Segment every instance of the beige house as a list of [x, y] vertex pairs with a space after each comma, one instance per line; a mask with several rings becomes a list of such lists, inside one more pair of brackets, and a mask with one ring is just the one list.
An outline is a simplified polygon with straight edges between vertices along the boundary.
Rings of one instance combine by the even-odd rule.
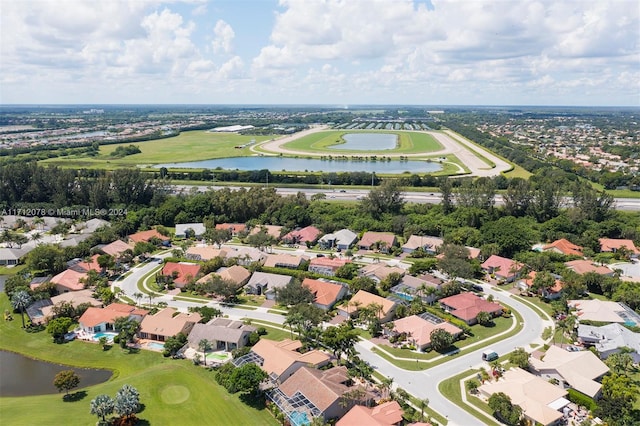
[[396, 334], [406, 333], [408, 341], [413, 343], [418, 350], [423, 351], [431, 346], [431, 333], [437, 329], [442, 329], [450, 333], [457, 338], [463, 333], [463, 330], [448, 322], [434, 323], [427, 320], [417, 315], [413, 315], [404, 318], [398, 319], [393, 322], [394, 326], [393, 332]]
[[354, 317], [358, 315], [361, 310], [374, 304], [379, 306], [380, 308], [378, 315], [380, 322], [383, 323], [390, 321], [394, 316], [397, 305], [395, 302], [377, 295], [367, 292], [363, 290], [359, 290], [349, 301], [346, 305], [341, 306], [337, 309], [341, 315]]
[[584, 351], [570, 352], [562, 348], [555, 346], [551, 346], [544, 355], [543, 359], [531, 358], [530, 363], [532, 371], [546, 380], [556, 379], [565, 387], [570, 387], [592, 398], [597, 398], [600, 393], [602, 385], [599, 381], [610, 369], [591, 351]]
[[509, 396], [513, 404], [522, 407], [524, 416], [534, 422], [545, 426], [557, 424], [563, 418], [562, 408], [571, 402], [565, 398], [567, 391], [519, 368], [513, 368], [505, 372], [502, 378], [495, 382], [488, 381], [479, 387], [480, 395], [487, 399], [495, 393], [501, 392]]
[[50, 282], [55, 284], [56, 290], [60, 293], [83, 290], [84, 288], [84, 281], [88, 275], [84, 272], [79, 272], [72, 269], [68, 269], [51, 278]]
[[198, 313], [179, 313], [175, 308], [165, 308], [153, 315], [147, 315], [142, 321], [139, 333], [139, 338], [154, 340], [164, 342], [168, 338], [181, 333], [188, 335], [196, 323], [202, 319]]
[[250, 353], [244, 356], [237, 358], [233, 362], [237, 367], [243, 365], [248, 362], [253, 362], [259, 364], [263, 370], [269, 374], [270, 378], [277, 383], [281, 383], [295, 373], [296, 371], [304, 366], [309, 366], [318, 368], [329, 364], [331, 357], [327, 354], [317, 350], [313, 350], [302, 353], [298, 350], [302, 348], [302, 343], [298, 340], [285, 339], [281, 341], [275, 341], [262, 338], [251, 349]]

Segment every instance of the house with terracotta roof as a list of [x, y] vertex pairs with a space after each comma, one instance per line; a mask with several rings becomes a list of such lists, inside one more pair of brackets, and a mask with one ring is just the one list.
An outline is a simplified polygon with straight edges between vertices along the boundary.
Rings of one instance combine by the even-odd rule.
[[494, 275], [498, 279], [504, 280], [507, 282], [513, 282], [519, 275], [521, 270], [524, 265], [513, 260], [496, 255], [491, 255], [485, 262], [481, 264], [481, 268], [485, 273]]
[[285, 244], [292, 245], [296, 245], [300, 244], [305, 245], [313, 245], [322, 234], [322, 232], [317, 228], [313, 226], [308, 226], [303, 228], [294, 230], [284, 235], [281, 239]]
[[163, 342], [170, 337], [177, 335], [178, 333], [182, 333], [188, 336], [194, 325], [201, 320], [201, 316], [197, 313], [193, 312], [187, 313], [179, 312], [173, 308], [166, 308], [161, 310], [154, 315], [146, 315], [142, 321], [140, 329], [138, 334], [140, 338], [153, 340]]
[[200, 341], [206, 339], [212, 344], [213, 350], [231, 351], [235, 349], [245, 347], [249, 342], [249, 336], [252, 332], [256, 331], [256, 327], [245, 324], [241, 321], [218, 317], [213, 319], [206, 324], [198, 323], [195, 324], [188, 336], [188, 343], [189, 347], [198, 350]]
[[87, 260], [77, 259], [76, 260], [71, 262], [73, 263], [68, 264], [69, 268], [79, 272], [87, 273], [92, 270], [98, 273], [102, 273], [103, 271], [99, 264], [97, 259], [100, 255], [96, 254]]
[[392, 233], [386, 232], [378, 232], [368, 231], [363, 234], [361, 238], [357, 243], [357, 248], [361, 250], [377, 250], [382, 253], [387, 253], [398, 244], [396, 236]]
[[148, 314], [147, 310], [136, 308], [138, 307], [120, 303], [113, 303], [103, 308], [95, 307], [89, 307], [83, 314], [78, 321], [81, 329], [85, 332], [90, 334], [112, 330], [114, 330], [114, 324], [116, 319], [122, 317], [126, 317], [139, 322]]
[[463, 330], [456, 326], [446, 321], [434, 322], [428, 320], [418, 315], [412, 315], [404, 318], [394, 320], [393, 334], [399, 335], [404, 333], [407, 337], [407, 341], [414, 345], [418, 351], [423, 351], [431, 346], [431, 333], [437, 329], [442, 329], [448, 332], [457, 338], [462, 335]]
[[302, 353], [298, 351], [302, 348], [302, 343], [298, 340], [285, 339], [281, 341], [275, 341], [263, 338], [253, 346], [248, 354], [233, 360], [234, 365], [238, 367], [250, 362], [258, 364], [269, 375], [270, 379], [276, 383], [281, 383], [287, 379], [299, 369], [303, 367], [308, 366], [315, 368], [319, 368], [329, 364], [331, 357], [327, 353], [316, 350], [312, 350]]
[[584, 351], [570, 352], [557, 346], [551, 346], [540, 359], [533, 357], [530, 360], [531, 371], [540, 376], [546, 381], [557, 379], [562, 387], [570, 387], [592, 398], [596, 398], [600, 395], [601, 387], [600, 379], [609, 372], [609, 368], [591, 351]]
[[347, 250], [353, 246], [357, 240], [357, 234], [349, 229], [341, 229], [341, 230], [322, 236], [318, 241], [319, 246], [324, 249], [328, 249]]
[[128, 239], [131, 244], [135, 244], [139, 242], [150, 242], [151, 239], [157, 239], [163, 242], [163, 244], [167, 243], [170, 239], [170, 238], [161, 234], [155, 229], [150, 230], [142, 231], [129, 235]]
[[605, 266], [596, 264], [589, 260], [581, 259], [571, 261], [563, 263], [568, 269], [573, 271], [579, 275], [582, 275], [588, 273], [595, 273], [599, 275], [610, 276], [614, 276], [615, 272]]
[[228, 230], [230, 231], [232, 236], [237, 236], [247, 231], [247, 227], [246, 224], [238, 223], [220, 223], [222, 224], [217, 224], [215, 225], [215, 229], [220, 230]]
[[125, 251], [129, 250], [133, 250], [133, 246], [121, 240], [116, 240], [106, 245], [98, 246], [98, 248], [104, 253], [110, 255], [116, 258], [120, 257]]
[[308, 270], [321, 275], [330, 276], [334, 276], [337, 270], [341, 267], [350, 262], [348, 259], [337, 258], [323, 257], [315, 257], [310, 260]]
[[507, 395], [513, 404], [521, 407], [524, 416], [534, 424], [548, 426], [557, 424], [563, 417], [562, 409], [571, 402], [565, 398], [568, 392], [564, 389], [554, 385], [545, 380], [519, 368], [513, 368], [506, 371], [498, 381], [488, 381], [481, 385], [478, 390], [481, 396], [486, 400], [495, 393], [501, 392]]
[[336, 426], [399, 426], [403, 424], [403, 411], [400, 405], [397, 401], [389, 401], [373, 407], [368, 407], [361, 405], [354, 405], [336, 424]]
[[555, 241], [542, 247], [542, 251], [547, 252], [554, 252], [562, 254], [568, 256], [584, 256], [583, 251], [583, 247], [576, 245], [572, 243], [566, 239], [562, 238]]
[[395, 273], [399, 274], [404, 277], [406, 270], [396, 266], [390, 266], [385, 263], [371, 263], [362, 267], [358, 272], [359, 276], [371, 278], [373, 280], [377, 283], [379, 283], [388, 277], [390, 274]]
[[404, 253], [411, 253], [418, 249], [422, 249], [425, 253], [432, 254], [436, 254], [440, 249], [444, 242], [442, 238], [431, 236], [427, 236], [411, 235], [405, 244], [401, 246]]
[[[324, 422], [344, 416], [352, 406], [359, 403], [364, 404], [368, 401], [372, 400], [372, 396], [361, 387], [346, 385], [350, 380], [347, 370], [344, 366], [331, 368], [327, 370], [320, 370], [306, 366], [298, 369], [295, 373], [276, 388], [267, 393], [267, 397], [277, 405], [294, 424], [309, 424], [299, 422], [301, 414], [309, 420], [313, 418], [321, 418]], [[357, 400], [350, 398], [350, 392], [357, 388], [363, 390], [364, 396]], [[299, 400], [300, 404], [292, 403]], [[293, 405], [296, 409], [290, 409]]]
[[[543, 288], [536, 293], [547, 299], [553, 300], [557, 299], [561, 296], [563, 287], [562, 286], [562, 281], [556, 277], [553, 286], [549, 288]], [[533, 292], [533, 285], [537, 272], [535, 271], [530, 271], [527, 276], [522, 278], [518, 280], [516, 285], [520, 290], [529, 292]]]
[[308, 287], [315, 296], [314, 305], [326, 311], [330, 310], [336, 302], [342, 299], [347, 294], [347, 288], [341, 284], [307, 278], [305, 278], [301, 284]]
[[51, 278], [50, 282], [55, 284], [56, 289], [59, 293], [63, 293], [73, 291], [84, 290], [84, 281], [87, 277], [87, 274], [83, 272], [79, 272], [72, 269], [66, 269], [52, 278]]
[[477, 315], [481, 312], [487, 312], [495, 317], [501, 315], [505, 309], [499, 304], [494, 302], [490, 302], [472, 293], [461, 293], [456, 295], [444, 298], [439, 301], [444, 310], [462, 320], [469, 325], [477, 324]]
[[379, 306], [380, 310], [377, 314], [379, 321], [383, 323], [390, 321], [394, 316], [397, 305], [394, 301], [385, 298], [360, 289], [349, 301], [347, 304], [339, 307], [338, 311], [342, 316], [353, 317], [358, 316], [362, 309], [369, 307], [374, 304]]
[[201, 265], [192, 263], [182, 262], [167, 262], [163, 267], [160, 275], [172, 279], [172, 280], [176, 288], [182, 288], [197, 278], [201, 269]]
[[296, 269], [301, 266], [302, 263], [309, 260], [309, 256], [301, 256], [289, 254], [281, 253], [283, 254], [267, 254], [264, 264], [265, 267], [285, 268], [292, 269]]
[[267, 234], [274, 238], [277, 241], [279, 241], [281, 236], [283, 227], [274, 225], [256, 225], [251, 231], [249, 235], [254, 235], [259, 233], [264, 230]]
[[200, 261], [208, 261], [213, 259], [217, 257], [225, 258], [228, 252], [227, 249], [218, 249], [211, 245], [200, 245], [194, 246], [188, 248], [184, 256], [189, 260]]
[[608, 252], [615, 253], [621, 250], [625, 250], [632, 257], [637, 258], [640, 253], [640, 250], [637, 249], [633, 241], [629, 239], [622, 239], [600, 238], [599, 240], [601, 252]]
[[290, 283], [293, 277], [286, 275], [261, 272], [256, 271], [252, 275], [248, 282], [243, 289], [249, 294], [255, 294], [259, 295], [264, 294], [268, 300], [275, 300], [275, 289], [284, 287]]

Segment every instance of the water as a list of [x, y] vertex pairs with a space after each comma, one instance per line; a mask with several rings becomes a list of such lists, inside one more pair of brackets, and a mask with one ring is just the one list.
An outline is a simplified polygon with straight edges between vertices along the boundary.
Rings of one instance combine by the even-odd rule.
[[267, 169], [273, 171], [299, 171], [322, 172], [361, 172], [385, 174], [420, 173], [429, 173], [439, 171], [443, 168], [439, 163], [415, 160], [403, 161], [378, 161], [374, 162], [329, 160], [267, 156], [258, 156], [254, 157], [238, 157], [178, 163], [159, 164], [154, 167], [206, 169], [243, 170], [260, 170]]
[[10, 397], [52, 394], [59, 393], [53, 384], [54, 377], [57, 373], [64, 370], [74, 370], [80, 378], [80, 383], [78, 389], [83, 388], [105, 382], [111, 377], [112, 372], [107, 370], [75, 368], [32, 359], [22, 355], [6, 351], [0, 351], [0, 363], [2, 371], [2, 378], [0, 382], [0, 397]]
[[102, 337], [106, 337], [109, 342], [113, 342], [114, 337], [118, 335], [118, 333], [112, 332], [99, 332], [94, 334], [91, 338], [92, 340], [97, 341]]
[[371, 151], [388, 150], [395, 149], [397, 145], [398, 136], [394, 134], [384, 133], [347, 133], [342, 136], [346, 142], [341, 144], [330, 146], [329, 149], [356, 151], [356, 150]]
[[157, 350], [161, 351], [164, 350], [164, 343], [153, 342], [149, 342], [145, 345], [151, 349]]

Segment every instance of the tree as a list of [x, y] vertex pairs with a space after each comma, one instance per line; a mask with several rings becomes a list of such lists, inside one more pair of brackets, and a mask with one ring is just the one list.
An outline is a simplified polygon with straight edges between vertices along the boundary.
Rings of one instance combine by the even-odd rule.
[[47, 325], [47, 332], [52, 335], [54, 343], [61, 343], [64, 341], [64, 337], [73, 323], [73, 319], [66, 317], [58, 317], [58, 318], [51, 319]]
[[441, 328], [437, 328], [432, 331], [430, 335], [431, 346], [436, 352], [441, 352], [449, 348], [453, 344], [455, 337], [449, 332]]
[[248, 363], [235, 369], [231, 375], [230, 379], [233, 384], [233, 392], [249, 393], [257, 392], [261, 383], [268, 377], [267, 373], [254, 363]]
[[103, 274], [104, 272], [105, 274], [108, 269], [112, 269], [115, 265], [115, 260], [113, 256], [107, 254], [103, 254], [103, 255], [98, 256], [97, 261], [98, 265], [101, 267]]
[[14, 293], [11, 298], [11, 302], [12, 306], [15, 310], [19, 310], [21, 314], [22, 324], [22, 328], [25, 328], [25, 324], [24, 313], [26, 309], [32, 302], [32, 298], [26, 290], [21, 290]]
[[140, 408], [140, 398], [139, 393], [135, 387], [125, 384], [116, 394], [114, 404], [114, 411], [124, 419], [130, 419], [135, 416], [135, 414], [139, 412]]
[[493, 323], [493, 319], [492, 315], [488, 312], [484, 311], [481, 311], [477, 314], [476, 319], [479, 325], [488, 326]]
[[602, 396], [598, 403], [598, 407], [596, 414], [600, 416], [610, 424], [621, 425], [633, 425], [638, 424], [638, 415], [634, 412], [633, 408], [639, 394], [637, 386], [630, 377], [613, 373], [602, 378]]
[[523, 347], [519, 347], [509, 354], [509, 362], [516, 365], [520, 368], [525, 369], [529, 367], [529, 354]]
[[174, 356], [178, 353], [181, 348], [187, 343], [187, 336], [183, 333], [179, 333], [174, 336], [167, 338], [164, 345], [164, 349], [163, 354], [165, 357]]
[[470, 394], [476, 394], [480, 385], [480, 383], [475, 379], [471, 379], [466, 382], [466, 388]]
[[213, 318], [222, 316], [222, 311], [216, 308], [211, 307], [207, 306], [202, 306], [198, 307], [190, 307], [188, 311], [194, 312], [198, 312], [202, 319], [198, 322], [205, 324], [209, 322]]
[[420, 417], [422, 422], [424, 419], [424, 410], [427, 406], [428, 408], [429, 402], [430, 402], [428, 398], [423, 398], [425, 399], [419, 399], [420, 411]]
[[284, 306], [296, 305], [306, 303], [310, 303], [314, 301], [315, 297], [314, 295], [308, 287], [303, 285], [298, 279], [291, 280], [285, 287], [276, 288], [275, 295], [277, 303]]
[[632, 371], [634, 362], [633, 357], [627, 352], [619, 352], [609, 355], [604, 362], [614, 373], [619, 374], [628, 374]]
[[198, 343], [198, 347], [201, 352], [203, 353], [203, 358], [205, 366], [206, 366], [206, 353], [210, 350], [211, 350], [213, 346], [211, 342], [207, 339], [201, 339]]
[[232, 236], [231, 229], [224, 229], [208, 228], [203, 235], [203, 239], [209, 244], [216, 244], [220, 249], [222, 244], [230, 240]]
[[103, 423], [106, 422], [106, 416], [111, 415], [114, 411], [115, 401], [108, 395], [104, 394], [100, 394], [95, 397], [90, 403], [90, 413], [99, 417], [100, 417]]
[[548, 293], [550, 289], [554, 287], [556, 279], [552, 274], [547, 271], [541, 271], [537, 272], [533, 280], [531, 289], [537, 294], [544, 296]]
[[141, 299], [144, 297], [144, 294], [140, 292], [136, 292], [132, 295], [136, 300], [136, 304], [139, 304]]
[[75, 388], [80, 384], [80, 379], [78, 375], [72, 370], [63, 370], [56, 374], [53, 383], [59, 392], [65, 390], [65, 396], [68, 395], [70, 390]]
[[493, 410], [495, 415], [506, 424], [511, 425], [517, 425], [522, 415], [522, 408], [516, 405], [513, 405], [509, 396], [502, 392], [496, 392], [489, 397], [488, 402], [489, 407]]
[[66, 262], [63, 250], [60, 248], [51, 244], [43, 244], [35, 247], [27, 256], [26, 264], [30, 270], [34, 272], [38, 271], [44, 274], [49, 274], [54, 275], [64, 270], [66, 266]]
[[362, 209], [370, 214], [375, 218], [380, 218], [385, 213], [398, 214], [404, 205], [400, 181], [395, 179], [384, 180], [380, 187], [371, 190], [367, 196], [361, 201]]
[[114, 322], [114, 328], [119, 334], [120, 344], [122, 348], [125, 348], [128, 342], [132, 342], [135, 336], [140, 328], [140, 323], [133, 318], [125, 317], [117, 317]]
[[322, 333], [321, 338], [322, 342], [332, 351], [337, 360], [338, 365], [341, 365], [341, 360], [342, 354], [347, 354], [349, 356], [354, 354], [354, 348], [355, 344], [358, 340], [358, 334], [349, 321], [348, 321], [336, 326], [329, 327]]

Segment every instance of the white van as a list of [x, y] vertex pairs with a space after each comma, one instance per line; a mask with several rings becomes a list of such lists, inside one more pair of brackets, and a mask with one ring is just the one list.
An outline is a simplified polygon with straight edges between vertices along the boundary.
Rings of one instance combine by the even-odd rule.
[[490, 361], [488, 362], [495, 360], [499, 358], [498, 354], [495, 351], [491, 350], [487, 350], [482, 353], [482, 360], [486, 361]]

